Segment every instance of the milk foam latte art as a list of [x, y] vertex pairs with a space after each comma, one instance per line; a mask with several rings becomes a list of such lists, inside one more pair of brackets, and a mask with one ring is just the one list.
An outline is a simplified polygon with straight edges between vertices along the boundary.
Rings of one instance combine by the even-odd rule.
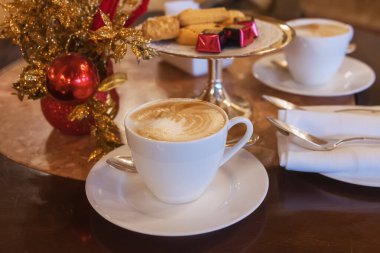
[[131, 114], [128, 120], [130, 121], [132, 130], [141, 136], [150, 139], [161, 141], [179, 142], [180, 141], [190, 141], [206, 137], [216, 133], [226, 124], [226, 117], [217, 107], [201, 101], [195, 101], [180, 100], [178, 101], [166, 101], [145, 107]]
[[344, 25], [330, 24], [325, 24], [311, 23], [313, 24], [309, 24], [292, 27], [295, 29], [297, 35], [304, 36], [305, 36], [328, 37], [342, 35], [349, 32], [349, 28], [348, 27]]

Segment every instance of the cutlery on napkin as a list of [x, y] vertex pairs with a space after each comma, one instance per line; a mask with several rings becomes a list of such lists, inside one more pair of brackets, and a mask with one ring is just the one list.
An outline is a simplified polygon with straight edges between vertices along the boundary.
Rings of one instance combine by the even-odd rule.
[[[281, 134], [277, 134], [280, 165], [289, 170], [323, 173], [334, 172], [352, 172], [380, 170], [380, 145], [372, 144], [352, 144], [340, 147], [331, 151], [312, 151], [301, 147], [289, 141], [289, 139]], [[380, 118], [377, 114], [341, 113], [336, 113], [329, 111], [329, 107], [324, 107], [325, 111], [289, 110], [279, 110], [278, 114], [278, 118], [286, 123], [294, 125], [316, 135], [330, 139], [349, 138], [347, 137], [361, 136], [380, 137]]]

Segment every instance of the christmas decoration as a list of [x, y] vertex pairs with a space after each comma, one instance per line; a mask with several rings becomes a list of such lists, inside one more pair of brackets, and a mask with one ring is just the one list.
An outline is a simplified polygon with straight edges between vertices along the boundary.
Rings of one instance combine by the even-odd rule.
[[[94, 123], [93, 117], [86, 117], [82, 120], [78, 120], [72, 121], [68, 118], [72, 114], [73, 110], [78, 110], [80, 107], [77, 108], [76, 105], [61, 102], [55, 99], [50, 96], [46, 96], [40, 100], [41, 106], [42, 111], [47, 121], [55, 128], [66, 134], [75, 135], [84, 135], [90, 133], [91, 127]], [[110, 114], [112, 118], [116, 116], [119, 106], [119, 97], [116, 90], [114, 88], [108, 92], [97, 92], [95, 95], [96, 98], [107, 106], [108, 101], [113, 101], [115, 104], [115, 106], [108, 104], [109, 108], [114, 111]]]
[[108, 14], [110, 20], [113, 21], [116, 13], [118, 2], [119, 4], [119, 0], [108, 0], [106, 1], [102, 1], [100, 4], [99, 8], [94, 17], [91, 27], [92, 30], [96, 30], [104, 26], [105, 24], [101, 16], [101, 12]]
[[74, 105], [60, 102], [50, 96], [46, 96], [39, 100], [41, 104], [41, 109], [46, 120], [55, 128], [59, 130], [63, 133], [73, 135], [82, 135], [90, 133], [90, 123], [88, 119], [84, 119], [80, 121], [71, 121], [67, 118], [72, 112], [76, 106]]
[[84, 102], [94, 95], [97, 90], [99, 83], [99, 75], [97, 69], [93, 63], [85, 57], [77, 53], [70, 53], [56, 58], [47, 69], [47, 89], [52, 96], [60, 101], [71, 102], [77, 104]]
[[[128, 27], [133, 24], [136, 20], [138, 18], [144, 13], [146, 12], [149, 1], [150, 0], [135, 0], [135, 4], [130, 5], [128, 6], [132, 7], [133, 11], [131, 11], [131, 14], [125, 24], [125, 27]], [[140, 1], [142, 2], [140, 3], [136, 4]]]
[[[138, 60], [149, 59], [157, 53], [149, 47], [149, 41], [142, 36], [141, 30], [128, 27], [131, 21], [135, 20], [146, 7], [149, 1], [145, 0], [80, 0], [13, 0], [12, 2], [1, 5], [7, 14], [4, 23], [0, 25], [0, 38], [11, 38], [14, 44], [20, 46], [24, 59], [28, 63], [13, 86], [19, 99], [41, 99], [42, 110], [47, 120], [56, 128], [67, 134], [84, 134], [90, 131], [98, 146], [90, 156], [90, 160], [99, 158], [121, 144], [120, 138], [117, 127], [113, 121], [118, 108], [118, 100], [113, 89], [126, 80], [126, 75], [122, 73], [112, 73], [112, 62], [122, 60], [129, 48]], [[132, 10], [136, 12], [129, 12], [125, 10]], [[129, 17], [134, 17], [129, 22]]]

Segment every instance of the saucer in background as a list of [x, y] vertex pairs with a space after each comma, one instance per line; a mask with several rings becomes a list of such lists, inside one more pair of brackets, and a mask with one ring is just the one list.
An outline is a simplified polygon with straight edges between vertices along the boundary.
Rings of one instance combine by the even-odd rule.
[[318, 97], [327, 97], [349, 95], [362, 91], [370, 87], [375, 82], [375, 73], [368, 65], [356, 59], [349, 57], [345, 57], [341, 67], [329, 82], [320, 86], [307, 86], [297, 83], [291, 76], [290, 72], [275, 65], [270, 61], [277, 60], [284, 60], [284, 56], [283, 53], [276, 53], [261, 58], [253, 65], [252, 70], [254, 77], [269, 87], [282, 91], [294, 94]]

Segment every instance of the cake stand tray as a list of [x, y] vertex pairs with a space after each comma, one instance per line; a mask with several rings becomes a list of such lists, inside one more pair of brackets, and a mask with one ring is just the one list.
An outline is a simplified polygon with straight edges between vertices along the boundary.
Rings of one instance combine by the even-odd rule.
[[217, 54], [213, 53], [201, 53], [196, 51], [194, 46], [181, 45], [172, 40], [160, 41], [150, 43], [151, 47], [161, 53], [182, 57], [200, 59], [207, 59], [208, 63], [208, 84], [206, 88], [197, 98], [216, 104], [225, 110], [230, 118], [237, 116], [251, 117], [252, 113], [252, 107], [243, 97], [232, 97], [228, 95], [223, 86], [222, 67], [222, 60], [230, 58], [245, 57], [264, 54], [278, 50], [284, 47], [291, 41], [294, 36], [294, 30], [287, 25], [276, 20], [268, 18], [260, 18], [255, 19], [259, 32], [259, 37], [255, 39], [253, 43], [243, 48], [237, 48], [231, 47], [225, 48], [222, 52]]

